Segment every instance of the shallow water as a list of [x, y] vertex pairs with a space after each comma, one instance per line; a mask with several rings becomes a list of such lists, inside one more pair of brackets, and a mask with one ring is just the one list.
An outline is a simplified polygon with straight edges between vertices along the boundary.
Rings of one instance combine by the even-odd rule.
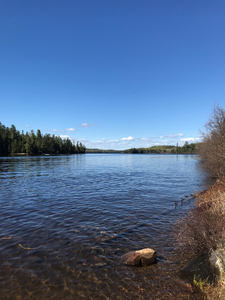
[[[208, 184], [204, 173], [199, 166], [198, 159], [196, 155], [159, 155], [105, 154], [84, 154], [86, 155], [0, 158], [0, 277], [1, 299], [175, 299], [175, 297], [169, 298], [171, 285], [173, 290], [179, 289], [173, 282], [171, 275], [178, 262], [171, 255], [175, 245], [175, 240], [170, 233], [175, 221], [187, 212], [194, 203], [194, 200], [188, 200], [191, 193], [205, 189]], [[157, 264], [144, 268], [126, 266], [121, 264], [120, 257], [127, 252], [149, 247], [154, 248], [160, 257]], [[180, 204], [181, 197], [185, 198], [184, 204]], [[174, 201], [180, 202], [175, 209]]]

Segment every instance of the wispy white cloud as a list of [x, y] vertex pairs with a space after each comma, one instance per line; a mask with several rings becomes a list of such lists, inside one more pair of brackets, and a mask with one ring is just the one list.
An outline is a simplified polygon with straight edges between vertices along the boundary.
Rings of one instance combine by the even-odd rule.
[[166, 145], [171, 141], [167, 140], [163, 140], [162, 139], [161, 144]]
[[182, 133], [178, 133], [180, 134], [174, 134], [166, 136], [166, 138], [175, 138], [184, 136], [184, 134]]
[[[136, 147], [136, 148], [145, 147], [150, 147], [156, 145], [176, 145], [177, 141], [175, 138], [184, 136], [183, 132], [178, 134], [164, 135], [152, 137], [134, 137], [130, 136], [119, 139], [110, 140], [105, 138], [98, 140], [93, 141], [85, 139], [79, 139], [78, 137], [78, 141], [80, 141], [85, 144], [87, 148], [91, 148], [110, 149], [114, 149], [121, 150]], [[160, 138], [160, 142], [156, 141]], [[183, 141], [179, 141], [179, 143], [183, 143]]]
[[[84, 139], [82, 140], [90, 143], [96, 143], [104, 145], [105, 144], [116, 143], [120, 141], [118, 140], [112, 140], [104, 139], [103, 137], [103, 139], [95, 141], [89, 141]], [[80, 138], [79, 141], [82, 141]]]
[[44, 131], [57, 133], [61, 133], [66, 132], [64, 130], [50, 129], [44, 129]]
[[129, 137], [125, 138], [127, 137], [122, 138], [121, 141], [130, 141], [134, 140], [134, 138], [130, 136]]
[[185, 141], [189, 142], [193, 142], [200, 141], [200, 138], [199, 137], [195, 138], [192, 137], [188, 138], [180, 139], [181, 142], [187, 142]]
[[140, 141], [144, 141], [149, 142], [153, 140], [150, 138], [140, 138]]
[[101, 140], [89, 141], [91, 140], [79, 139], [78, 137], [78, 141], [80, 141], [88, 148], [110, 149], [118, 150], [122, 150], [131, 148], [136, 147], [136, 148], [143, 147], [149, 147], [154, 145], [152, 140], [151, 138], [125, 137], [127, 138], [117, 139], [111, 140], [103, 138]]
[[71, 133], [77, 131], [76, 129], [72, 128], [67, 128], [62, 130], [54, 129], [44, 129], [44, 131], [56, 133], [55, 134], [59, 133], [58, 134], [62, 133], [71, 132]]
[[184, 135], [183, 133], [180, 133], [176, 134], [171, 134], [167, 135], [161, 134], [157, 134], [157, 136], [153, 136], [150, 138], [155, 139], [171, 139], [178, 138], [184, 136]]
[[68, 135], [61, 135], [59, 136], [63, 139], [67, 139], [67, 138], [71, 139], [72, 138]]
[[85, 139], [78, 139], [76, 140], [83, 143], [84, 142], [89, 142], [89, 140]]
[[29, 128], [31, 126], [27, 125], [24, 125], [25, 128]]
[[81, 123], [79, 126], [79, 127], [88, 128], [91, 126], [95, 126], [97, 124], [87, 123]]
[[[167, 138], [177, 138], [182, 137], [185, 135], [182, 133], [178, 133], [180, 134], [175, 134], [165, 135], [161, 135], [159, 136], [160, 139]], [[159, 137], [154, 137], [154, 138], [158, 138]]]
[[115, 143], [119, 142], [119, 140], [106, 140], [106, 143]]
[[73, 132], [77, 130], [73, 128], [68, 128], [64, 130], [69, 131], [73, 131]]
[[178, 136], [182, 137], [184, 134], [178, 134], [176, 135], [164, 136], [160, 139], [159, 140], [159, 136], [154, 138], [138, 137], [131, 137], [133, 136], [124, 137], [120, 139], [112, 139], [112, 140], [104, 138], [97, 140], [92, 141], [88, 139], [81, 139], [77, 138], [77, 140], [81, 142], [88, 148], [108, 149], [121, 150], [127, 149], [135, 147], [135, 148], [148, 147], [154, 146], [157, 145], [176, 145], [178, 141], [178, 145], [183, 145], [185, 141], [191, 142], [195, 142], [200, 140], [200, 138], [185, 138], [187, 139], [182, 138], [177, 141]]

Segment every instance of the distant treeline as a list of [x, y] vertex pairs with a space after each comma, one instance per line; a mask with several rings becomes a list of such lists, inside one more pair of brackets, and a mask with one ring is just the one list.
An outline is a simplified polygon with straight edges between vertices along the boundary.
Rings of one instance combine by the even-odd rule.
[[86, 153], [130, 153], [139, 154], [143, 153], [162, 154], [166, 153], [169, 154], [196, 154], [199, 146], [201, 144], [197, 143], [193, 143], [189, 144], [188, 142], [185, 142], [184, 146], [178, 146], [178, 143], [176, 146], [172, 145], [153, 146], [148, 148], [132, 148], [125, 150], [112, 150], [92, 149], [86, 149]]
[[101, 149], [91, 148], [87, 148], [86, 151], [86, 153], [123, 153], [123, 150], [113, 150], [109, 149], [107, 150]]
[[58, 136], [48, 134], [42, 135], [41, 131], [38, 129], [36, 135], [33, 130], [25, 133], [24, 132], [20, 133], [13, 124], [10, 128], [4, 126], [0, 121], [0, 156], [6, 156], [12, 154], [24, 153], [29, 154], [39, 155], [44, 154], [68, 154], [85, 153], [86, 147], [80, 143], [73, 144], [69, 138], [63, 139]]
[[170, 145], [155, 146], [148, 148], [133, 148], [125, 150], [124, 149], [124, 153], [138, 153], [136, 154], [143, 153], [150, 153], [161, 154], [165, 153], [172, 154], [196, 154], [199, 144], [197, 143], [193, 143], [189, 144], [188, 142], [184, 142], [186, 143], [182, 146], [178, 146], [178, 143], [176, 146]]

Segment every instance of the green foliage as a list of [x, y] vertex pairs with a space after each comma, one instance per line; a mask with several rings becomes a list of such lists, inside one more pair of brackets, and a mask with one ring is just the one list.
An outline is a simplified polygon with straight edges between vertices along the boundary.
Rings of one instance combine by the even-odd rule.
[[133, 148], [125, 150], [124, 149], [124, 153], [136, 153], [138, 154], [143, 153], [147, 153], [166, 154], [196, 154], [198, 147], [198, 143], [193, 143], [189, 144], [186, 141], [183, 147], [177, 145], [175, 146], [171, 145], [153, 146], [149, 148]]
[[196, 154], [198, 147], [199, 143], [194, 143], [188, 144], [188, 142], [186, 142], [183, 147], [176, 145], [178, 146], [170, 145], [162, 145], [154, 146], [147, 148], [133, 148], [122, 151], [114, 150], [91, 149], [87, 149], [86, 152], [89, 153], [121, 153], [140, 154], [189, 154]]
[[199, 275], [198, 276], [194, 275], [193, 284], [201, 290], [203, 291], [204, 287], [207, 283], [208, 280], [207, 279], [203, 280], [201, 279]]
[[122, 149], [121, 151], [117, 150], [112, 150], [108, 149], [108, 150], [93, 148], [87, 148], [86, 151], [86, 153], [123, 153]]
[[39, 155], [44, 154], [66, 154], [85, 153], [86, 147], [77, 141], [76, 145], [72, 143], [70, 139], [63, 139], [60, 137], [54, 135], [52, 136], [49, 134], [42, 135], [40, 130], [38, 130], [36, 135], [32, 129], [30, 133], [26, 132], [26, 135], [22, 130], [22, 133], [16, 130], [16, 128], [13, 124], [10, 128], [6, 127], [0, 122], [0, 156], [6, 156], [10, 154], [17, 153], [22, 153]]

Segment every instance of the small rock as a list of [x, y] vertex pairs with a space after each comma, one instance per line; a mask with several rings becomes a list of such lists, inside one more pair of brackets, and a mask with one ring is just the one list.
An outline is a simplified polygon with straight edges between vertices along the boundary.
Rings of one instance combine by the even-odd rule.
[[188, 292], [189, 292], [193, 293], [193, 289], [191, 284], [189, 283], [183, 283], [183, 288]]
[[123, 263], [125, 264], [132, 265], [137, 265], [135, 266], [141, 265], [145, 267], [146, 266], [148, 266], [156, 262], [156, 258], [157, 256], [155, 251], [149, 248], [145, 248], [147, 249], [137, 250], [139, 251], [133, 251], [126, 254], [121, 257]]
[[101, 268], [108, 266], [107, 265], [106, 263], [97, 263], [93, 265], [96, 267]]

